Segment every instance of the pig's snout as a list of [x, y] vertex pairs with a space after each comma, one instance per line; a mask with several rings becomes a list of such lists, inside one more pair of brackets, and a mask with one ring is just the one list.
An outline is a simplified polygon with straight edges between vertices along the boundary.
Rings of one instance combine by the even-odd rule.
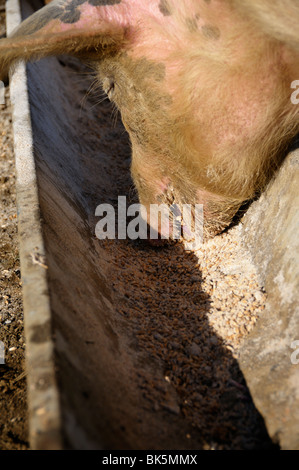
[[[170, 176], [161, 176], [157, 179], [157, 174], [146, 172], [147, 166], [141, 164], [137, 170], [133, 157], [132, 173], [133, 179], [138, 192], [140, 203], [144, 207], [143, 218], [147, 224], [148, 228], [148, 242], [153, 246], [160, 246], [170, 242], [182, 240], [189, 241], [199, 237], [202, 242], [202, 224], [198, 224], [198, 209], [201, 204], [187, 204], [188, 196], [187, 194], [178, 190], [181, 186], [178, 181], [174, 184]], [[197, 199], [193, 199], [194, 203]], [[199, 216], [202, 217], [202, 212]]]

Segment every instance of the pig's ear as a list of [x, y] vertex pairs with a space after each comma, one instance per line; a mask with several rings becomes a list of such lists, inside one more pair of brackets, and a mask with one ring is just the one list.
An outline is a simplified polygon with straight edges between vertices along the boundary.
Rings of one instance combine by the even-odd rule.
[[129, 26], [125, 13], [126, 10], [122, 4], [127, 0], [55, 0], [48, 5], [38, 11], [26, 20], [11, 34], [9, 38], [0, 40], [0, 80], [6, 77], [10, 66], [21, 59], [27, 60], [36, 60], [46, 56], [68, 54], [87, 59], [98, 59], [104, 54], [119, 50], [124, 47]]

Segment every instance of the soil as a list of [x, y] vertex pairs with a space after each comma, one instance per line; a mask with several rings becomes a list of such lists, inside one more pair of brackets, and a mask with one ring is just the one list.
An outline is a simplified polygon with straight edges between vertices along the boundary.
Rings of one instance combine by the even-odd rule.
[[[0, 197], [1, 201], [0, 222], [0, 317], [0, 345], [4, 346], [5, 355], [4, 359], [5, 363], [0, 365], [0, 450], [23, 450], [28, 449], [28, 445], [26, 390], [26, 377], [24, 365], [25, 347], [24, 335], [20, 267], [18, 249], [17, 216], [15, 185], [15, 176], [11, 109], [8, 85], [5, 89], [5, 104], [0, 104]], [[5, 34], [5, 0], [0, 0], [0, 37]]]

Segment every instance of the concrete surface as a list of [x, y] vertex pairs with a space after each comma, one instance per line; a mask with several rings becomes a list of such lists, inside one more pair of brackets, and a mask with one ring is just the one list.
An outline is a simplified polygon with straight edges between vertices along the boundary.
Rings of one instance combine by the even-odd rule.
[[257, 407], [265, 419], [270, 436], [279, 443], [283, 449], [299, 449], [299, 364], [297, 359], [299, 354], [299, 241], [299, 157], [298, 142], [294, 142], [294, 146], [274, 180], [258, 201], [254, 203], [245, 216], [243, 222], [244, 242], [251, 252], [254, 262], [258, 269], [268, 295], [267, 309], [243, 347], [240, 358], [240, 365], [248, 384]]
[[[17, 178], [17, 195], [18, 225], [23, 298], [25, 317], [26, 355], [29, 413], [29, 437], [32, 449], [61, 449], [61, 435], [60, 408], [54, 364], [54, 348], [52, 340], [51, 327], [52, 320], [47, 277], [47, 267], [44, 260], [45, 254], [44, 242], [42, 234], [39, 204], [33, 147], [33, 143], [25, 66], [21, 63], [10, 77], [10, 89], [13, 113], [14, 146]], [[8, 0], [6, 5], [7, 17], [7, 30], [8, 34], [21, 22], [21, 14], [18, 0]]]

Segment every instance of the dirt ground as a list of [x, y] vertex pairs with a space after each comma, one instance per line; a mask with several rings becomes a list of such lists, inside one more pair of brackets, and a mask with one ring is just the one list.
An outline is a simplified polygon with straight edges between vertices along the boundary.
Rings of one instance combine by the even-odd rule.
[[[8, 86], [5, 90], [5, 104], [0, 105], [0, 197], [1, 201], [0, 220], [0, 314], [0, 347], [4, 342], [5, 354], [5, 363], [0, 365], [0, 450], [25, 450], [29, 448], [27, 426], [26, 379], [24, 368], [25, 340], [24, 342], [21, 284], [18, 246], [16, 197], [15, 188], [15, 175], [13, 145], [11, 110]], [[5, 34], [5, 0], [0, 0], [0, 37]]]

